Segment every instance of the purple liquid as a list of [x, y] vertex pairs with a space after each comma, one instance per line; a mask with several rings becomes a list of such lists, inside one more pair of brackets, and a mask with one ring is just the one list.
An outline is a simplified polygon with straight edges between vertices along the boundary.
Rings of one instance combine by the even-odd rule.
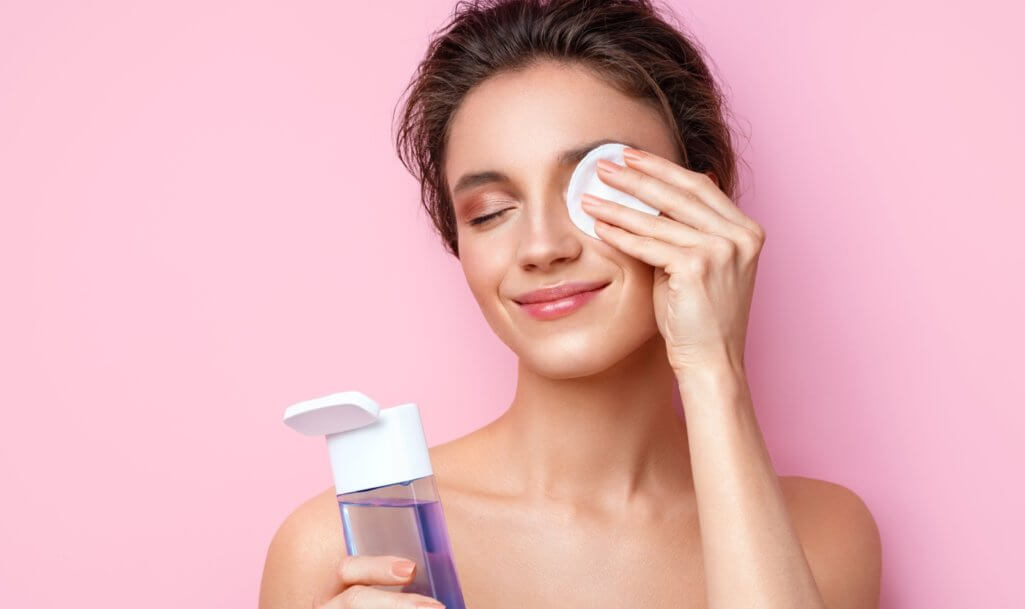
[[409, 498], [367, 498], [357, 501], [347, 501], [343, 494], [338, 499], [345, 535], [347, 550], [350, 555], [393, 555], [405, 557], [417, 563], [414, 579], [400, 590], [425, 595], [434, 598], [445, 605], [446, 609], [466, 609], [452, 559], [450, 544], [441, 506], [438, 501], [426, 501]]

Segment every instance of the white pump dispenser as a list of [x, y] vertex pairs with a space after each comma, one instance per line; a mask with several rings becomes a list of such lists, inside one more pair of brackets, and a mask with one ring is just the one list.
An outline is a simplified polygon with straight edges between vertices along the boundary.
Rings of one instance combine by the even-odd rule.
[[368, 396], [358, 391], [346, 391], [294, 404], [287, 409], [283, 421], [294, 429], [306, 435], [326, 435], [337, 495], [412, 480], [433, 474], [427, 445], [417, 403], [407, 403], [382, 410], [377, 403]]

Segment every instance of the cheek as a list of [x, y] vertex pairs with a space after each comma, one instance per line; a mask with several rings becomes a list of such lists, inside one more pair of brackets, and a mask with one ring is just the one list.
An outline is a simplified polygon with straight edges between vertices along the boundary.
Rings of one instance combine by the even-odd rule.
[[648, 296], [650, 298], [654, 277], [654, 267], [646, 264], [635, 258], [629, 257], [625, 266], [627, 276], [632, 283], [639, 288], [642, 288]]
[[649, 304], [652, 299], [652, 293], [655, 268], [632, 256], [626, 254], [610, 245], [602, 243], [597, 245], [602, 248], [601, 255], [609, 260], [619, 269], [622, 286], [628, 292], [623, 296], [631, 302], [635, 303], [641, 300], [646, 300]]
[[623, 314], [632, 319], [650, 318], [655, 319], [653, 304], [654, 268], [636, 259], [633, 259], [624, 266], [624, 287], [626, 291], [622, 304]]
[[485, 251], [474, 247], [473, 243], [467, 243], [464, 250], [464, 245], [460, 243], [460, 261], [465, 278], [471, 291], [482, 306], [494, 306], [500, 293], [500, 287], [507, 270], [507, 267], [502, 257], [489, 250]]

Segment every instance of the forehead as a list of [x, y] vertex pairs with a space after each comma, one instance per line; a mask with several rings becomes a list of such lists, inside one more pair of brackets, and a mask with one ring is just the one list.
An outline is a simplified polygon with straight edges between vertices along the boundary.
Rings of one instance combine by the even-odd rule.
[[481, 83], [466, 96], [453, 118], [447, 145], [444, 172], [450, 190], [466, 172], [500, 171], [510, 175], [523, 175], [549, 167], [558, 162], [557, 156], [564, 151], [603, 138], [632, 143], [661, 156], [675, 158], [675, 144], [671, 133], [660, 115], [648, 101], [629, 97], [593, 75], [583, 67], [546, 62], [520, 71], [500, 73]]

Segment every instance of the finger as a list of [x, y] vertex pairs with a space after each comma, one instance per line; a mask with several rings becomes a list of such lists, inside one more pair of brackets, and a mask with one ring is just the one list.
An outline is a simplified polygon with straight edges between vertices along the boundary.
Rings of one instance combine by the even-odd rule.
[[729, 221], [705, 204], [692, 192], [672, 186], [655, 177], [633, 168], [599, 161], [600, 174], [603, 180], [622, 190], [626, 191], [652, 206], [663, 211], [672, 218], [694, 227], [718, 238], [715, 242], [715, 252], [729, 253], [736, 249], [746, 252], [756, 252], [762, 239], [760, 232], [748, 229]]
[[613, 163], [598, 162], [598, 173], [603, 182], [632, 195], [669, 216], [679, 221], [706, 232], [728, 237], [742, 228], [726, 219], [713, 209], [699, 200], [697, 194], [683, 189], [678, 188], [638, 169]]
[[636, 153], [639, 159], [624, 158], [628, 166], [641, 170], [664, 182], [682, 190], [693, 192], [699, 196], [700, 200], [726, 219], [750, 230], [754, 230], [757, 223], [743, 212], [706, 174], [685, 168], [670, 160], [650, 152], [630, 148], [624, 150]]
[[338, 571], [339, 581], [343, 587], [360, 584], [373, 585], [377, 584], [386, 585], [396, 585], [410, 580], [415, 569], [415, 562], [399, 556], [386, 555], [382, 556], [354, 556], [346, 555], [340, 562]]
[[636, 210], [609, 200], [584, 193], [581, 198], [582, 208], [594, 217], [627, 230], [637, 235], [650, 236], [675, 245], [689, 247], [699, 246], [706, 242], [708, 234], [668, 217], [657, 216]]
[[638, 235], [619, 227], [604, 222], [596, 218], [595, 225], [595, 230], [602, 240], [607, 242], [624, 252], [652, 266], [664, 268], [669, 267], [672, 262], [681, 256], [681, 252], [685, 250], [693, 251], [698, 248], [683, 248], [673, 245], [654, 237]]
[[435, 599], [421, 594], [396, 592], [379, 589], [363, 585], [356, 585], [348, 588], [325, 604], [317, 607], [316, 609], [440, 609], [444, 606]]

